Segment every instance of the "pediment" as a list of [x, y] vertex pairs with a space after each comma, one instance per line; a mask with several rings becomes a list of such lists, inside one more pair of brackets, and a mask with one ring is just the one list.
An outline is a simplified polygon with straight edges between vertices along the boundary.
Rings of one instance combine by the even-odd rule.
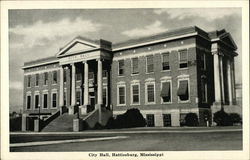
[[73, 40], [64, 47], [60, 49], [60, 50], [57, 54], [56, 56], [58, 57], [71, 55], [76, 54], [82, 52], [89, 51], [99, 48], [99, 45], [93, 42], [88, 41], [78, 38], [76, 38]]
[[229, 46], [235, 49], [236, 51], [237, 47], [237, 46], [229, 33], [221, 37], [220, 38], [221, 42], [222, 41]]

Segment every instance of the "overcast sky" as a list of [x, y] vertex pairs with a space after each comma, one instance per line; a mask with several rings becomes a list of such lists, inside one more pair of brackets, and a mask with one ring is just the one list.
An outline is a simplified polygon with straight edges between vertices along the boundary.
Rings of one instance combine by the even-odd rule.
[[166, 31], [173, 29], [195, 25], [206, 31], [225, 29], [230, 32], [238, 47], [238, 51], [239, 56], [235, 58], [236, 78], [236, 83], [241, 83], [242, 76], [241, 73], [241, 58], [242, 40], [241, 26], [242, 22], [241, 15], [241, 9], [236, 8], [198, 9], [190, 9], [106, 9], [94, 9], [64, 10], [60, 9], [42, 10], [9, 10], [9, 39], [10, 89], [10, 105], [11, 109], [21, 110], [17, 106], [21, 107], [23, 99], [23, 72], [21, 68], [24, 62], [55, 55], [59, 48], [63, 46], [75, 37], [79, 35], [91, 39], [105, 39], [114, 42], [118, 42], [142, 36], [146, 36]]

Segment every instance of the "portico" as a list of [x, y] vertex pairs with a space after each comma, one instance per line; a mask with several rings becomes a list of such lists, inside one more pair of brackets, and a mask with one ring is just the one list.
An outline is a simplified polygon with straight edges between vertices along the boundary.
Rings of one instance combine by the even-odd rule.
[[[63, 80], [64, 76], [64, 71], [65, 67], [69, 68], [70, 72], [70, 105], [68, 106], [69, 114], [74, 114], [77, 110], [76, 106], [80, 106], [79, 108], [81, 114], [86, 114], [91, 111], [98, 108], [100, 112], [103, 102], [103, 87], [104, 79], [108, 89], [109, 87], [108, 81], [110, 70], [110, 65], [111, 55], [105, 44], [108, 46], [109, 42], [101, 40], [98, 42], [101, 44], [93, 44], [85, 40], [77, 38], [71, 42], [73, 44], [67, 46], [60, 51], [57, 55], [59, 59], [60, 69], [60, 85], [59, 104], [61, 108], [63, 106], [64, 98], [64, 84]], [[83, 93], [82, 96], [77, 95], [79, 97], [76, 97], [76, 86], [80, 91], [80, 93]], [[105, 70], [108, 73], [103, 74]], [[77, 46], [77, 50], [73, 48]], [[107, 104], [105, 106], [110, 102], [106, 101]], [[92, 49], [89, 48], [91, 45]]]

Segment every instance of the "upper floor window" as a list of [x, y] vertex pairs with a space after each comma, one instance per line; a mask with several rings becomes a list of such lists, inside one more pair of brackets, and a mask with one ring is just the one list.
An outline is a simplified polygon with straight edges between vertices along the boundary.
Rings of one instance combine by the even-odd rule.
[[188, 85], [189, 81], [186, 79], [182, 80], [178, 80], [178, 89], [177, 94], [179, 98], [179, 101], [188, 101], [189, 99], [189, 86], [188, 88], [189, 83]]
[[66, 82], [67, 81], [67, 77], [66, 79], [67, 75], [66, 76], [67, 73], [65, 68], [63, 71], [63, 82]]
[[160, 94], [162, 98], [162, 102], [164, 103], [171, 102], [171, 82], [169, 81], [164, 82], [160, 83], [162, 84], [161, 94]]
[[48, 73], [46, 71], [44, 74], [44, 85], [48, 85]]
[[162, 56], [162, 70], [170, 70], [169, 59], [169, 52], [165, 53], [163, 53]]
[[200, 61], [201, 65], [201, 69], [204, 70], [206, 70], [206, 54], [205, 53], [201, 53]]
[[31, 109], [31, 95], [28, 95], [27, 98], [27, 104], [26, 102], [27, 105], [27, 109]]
[[81, 79], [82, 73], [81, 75], [81, 71], [77, 66], [76, 68], [76, 81], [80, 81]]
[[155, 103], [155, 84], [153, 83], [148, 83], [150, 84], [146, 84], [146, 103]]
[[201, 79], [201, 94], [202, 102], [205, 103], [207, 102], [207, 84], [206, 79], [207, 78], [203, 77]]
[[146, 57], [147, 68], [145, 69], [147, 69], [146, 72], [149, 73], [154, 72], [154, 64], [153, 55], [150, 55]]
[[36, 74], [36, 81], [35, 85], [38, 86], [39, 84], [39, 74]]
[[27, 84], [28, 87], [31, 87], [31, 75], [28, 75], [27, 80], [28, 81]]
[[138, 58], [132, 58], [132, 74], [138, 74], [139, 73], [139, 69]]
[[125, 90], [125, 86], [118, 86], [118, 105], [125, 105], [126, 104], [126, 100], [124, 99], [126, 99]]
[[107, 70], [103, 70], [102, 74], [104, 78], [106, 78], [108, 73]]
[[139, 84], [135, 84], [131, 85], [132, 96], [131, 94], [132, 105], [133, 104], [139, 104], [140, 102]]
[[91, 79], [94, 79], [94, 72], [89, 72], [88, 76], [90, 80]]
[[179, 68], [187, 68], [188, 66], [188, 54], [187, 50], [182, 50], [180, 51], [179, 52]]
[[53, 84], [56, 84], [57, 82], [57, 71], [53, 71]]
[[119, 60], [118, 63], [118, 75], [120, 76], [124, 75], [124, 66], [125, 68], [124, 64], [124, 60]]

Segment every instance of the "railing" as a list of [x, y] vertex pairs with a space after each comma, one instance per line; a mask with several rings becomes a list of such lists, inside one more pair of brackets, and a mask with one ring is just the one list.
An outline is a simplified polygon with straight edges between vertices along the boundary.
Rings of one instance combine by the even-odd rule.
[[44, 120], [40, 120], [41, 124], [40, 126], [40, 130], [41, 130], [46, 126], [52, 121], [58, 117], [59, 117], [61, 112], [60, 113], [60, 109], [52, 115], [50, 117], [43, 121]]

